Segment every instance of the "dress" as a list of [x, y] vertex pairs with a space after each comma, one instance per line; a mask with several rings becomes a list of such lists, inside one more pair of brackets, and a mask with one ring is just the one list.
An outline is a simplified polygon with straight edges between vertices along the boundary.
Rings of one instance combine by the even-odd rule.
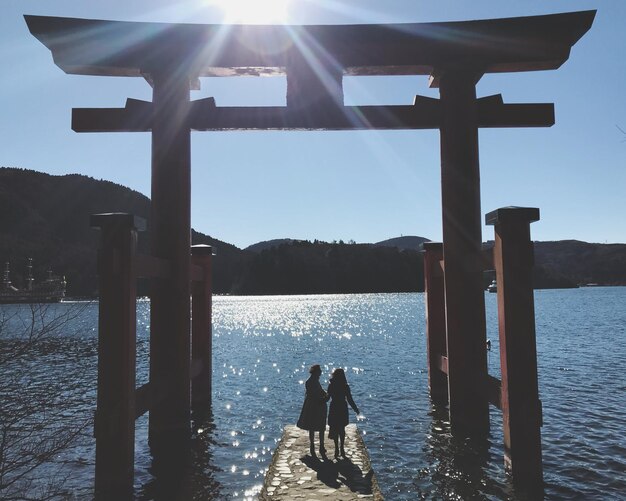
[[331, 399], [330, 408], [328, 419], [328, 423], [330, 428], [329, 434], [329, 438], [333, 439], [337, 437], [339, 432], [343, 430], [349, 421], [347, 402], [357, 413], [357, 407], [353, 400], [349, 385], [335, 382], [332, 379], [327, 391]]
[[326, 393], [322, 388], [318, 378], [311, 376], [306, 382], [306, 391], [305, 400], [299, 418], [297, 422], [297, 426], [302, 429], [312, 431], [325, 431], [326, 426], [327, 404], [328, 397]]

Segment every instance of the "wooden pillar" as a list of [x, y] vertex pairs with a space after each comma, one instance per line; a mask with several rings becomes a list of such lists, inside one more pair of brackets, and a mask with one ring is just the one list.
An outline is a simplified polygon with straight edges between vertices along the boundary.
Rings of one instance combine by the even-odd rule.
[[201, 280], [194, 280], [192, 287], [192, 402], [195, 406], [210, 405], [212, 394], [212, 277], [211, 269], [212, 259], [212, 247], [207, 245], [193, 245], [192, 250], [192, 263], [201, 269]]
[[162, 464], [164, 470], [182, 465], [188, 454], [190, 434], [190, 193], [190, 131], [188, 120], [190, 83], [188, 77], [175, 69], [165, 69], [150, 74], [153, 86], [152, 159], [151, 247], [153, 256], [168, 260], [171, 267], [171, 278], [155, 280], [151, 290], [150, 381], [155, 398], [149, 417], [149, 441], [154, 460], [153, 467], [158, 470]]
[[440, 405], [446, 405], [448, 401], [448, 383], [443, 364], [447, 361], [445, 312], [444, 277], [442, 268], [443, 252], [443, 244], [433, 242], [425, 242], [423, 246], [424, 252], [424, 268], [427, 346], [429, 383], [430, 395], [433, 402]]
[[488, 404], [484, 391], [487, 376], [486, 337], [483, 282], [482, 278], [480, 186], [475, 83], [478, 77], [474, 72], [448, 71], [442, 75], [439, 82], [442, 108], [441, 141], [443, 241], [445, 288], [449, 393], [451, 426], [453, 433], [461, 435], [486, 435], [489, 429]]
[[501, 396], [504, 432], [505, 466], [512, 472], [514, 483], [522, 488], [536, 490], [542, 488], [542, 466], [540, 429], [542, 420], [538, 389], [537, 364], [532, 270], [534, 262], [532, 242], [530, 238], [530, 223], [539, 220], [539, 209], [506, 207], [494, 211], [486, 215], [486, 224], [495, 226], [494, 266], [496, 270], [502, 390]]
[[98, 371], [97, 406], [94, 435], [96, 440], [95, 499], [132, 499], [134, 474], [136, 327], [136, 295], [135, 256], [137, 242], [137, 230], [144, 227], [143, 220], [130, 214], [93, 214], [90, 221], [91, 226], [101, 228], [101, 244], [99, 254], [99, 271]]
[[309, 110], [313, 110], [317, 116], [327, 115], [331, 117], [343, 112], [343, 68], [329, 58], [328, 54], [324, 52], [318, 53], [311, 47], [302, 48], [294, 46], [289, 52], [287, 60], [287, 93], [286, 98], [287, 106], [290, 111], [305, 113]]

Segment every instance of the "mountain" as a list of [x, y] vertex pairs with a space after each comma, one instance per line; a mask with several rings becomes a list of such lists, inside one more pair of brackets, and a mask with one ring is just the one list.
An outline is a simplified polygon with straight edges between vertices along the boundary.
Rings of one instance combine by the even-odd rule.
[[590, 243], [573, 240], [565, 240], [563, 241], [555, 241], [535, 242], [535, 262], [537, 266], [550, 270], [554, 273], [568, 278], [577, 284], [587, 284], [592, 283], [608, 285], [626, 285], [626, 244], [608, 244]]
[[[97, 293], [96, 259], [99, 237], [98, 231], [89, 227], [89, 214], [105, 212], [129, 212], [149, 220], [150, 201], [146, 196], [120, 185], [79, 175], [54, 176], [24, 169], [0, 168], [0, 262], [11, 261], [11, 278], [16, 287], [23, 287], [26, 258], [32, 257], [35, 280], [41, 280], [50, 266], [57, 274], [66, 275], [69, 296], [89, 296]], [[213, 270], [213, 286], [216, 293], [245, 294], [280, 294], [382, 292], [406, 292], [423, 290], [423, 263], [419, 245], [428, 239], [416, 236], [398, 237], [373, 244], [309, 241], [282, 239], [260, 242], [242, 250], [230, 244], [192, 230], [192, 242], [213, 245], [216, 249]], [[578, 284], [594, 283], [626, 286], [626, 244], [592, 244], [576, 241], [553, 242], [535, 242], [535, 262], [534, 279], [536, 288], [574, 287]], [[148, 253], [150, 235], [149, 231], [139, 234], [139, 252]], [[139, 293], [144, 295], [149, 293], [149, 281], [139, 281]], [[485, 273], [485, 286], [491, 281], [492, 275]]]
[[[68, 295], [93, 295], [97, 289], [96, 258], [100, 232], [89, 227], [89, 216], [96, 213], [111, 212], [128, 212], [149, 220], [150, 200], [140, 193], [114, 183], [76, 174], [55, 176], [29, 170], [12, 168], [0, 168], [0, 260], [11, 262], [11, 280], [19, 287], [23, 286], [23, 273], [27, 257], [33, 257], [33, 271], [36, 280], [40, 280], [51, 267], [56, 273], [65, 275], [68, 283]], [[192, 242], [212, 245], [217, 248], [219, 266], [215, 267], [213, 280], [215, 291], [227, 292], [231, 284], [231, 277], [244, 252], [234, 246], [197, 232], [192, 231]], [[138, 251], [146, 253], [149, 248], [149, 232], [139, 234]], [[146, 285], [140, 283], [142, 292], [147, 292]]]
[[423, 265], [421, 253], [414, 251], [404, 251], [390, 247], [375, 247], [368, 244], [353, 244], [300, 241], [289, 241], [276, 246], [269, 247], [261, 251], [246, 263], [246, 268], [242, 271], [236, 292], [248, 294], [292, 294], [390, 292], [410, 292], [423, 290]]
[[429, 242], [430, 240], [426, 238], [418, 236], [402, 236], [398, 237], [389, 239], [373, 244], [376, 246], [380, 246], [395, 247], [400, 249], [411, 250], [421, 250], [421, 244], [425, 242]]
[[298, 240], [286, 238], [282, 239], [274, 239], [260, 242], [250, 245], [243, 250], [256, 253], [279, 246], [283, 244], [289, 244], [293, 242], [298, 242]]

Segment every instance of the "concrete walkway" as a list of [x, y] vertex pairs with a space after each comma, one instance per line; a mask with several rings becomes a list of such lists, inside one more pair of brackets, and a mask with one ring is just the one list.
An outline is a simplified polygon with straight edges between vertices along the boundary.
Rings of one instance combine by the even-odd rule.
[[283, 435], [273, 456], [259, 499], [263, 501], [276, 500], [297, 500], [301, 499], [306, 501], [337, 500], [347, 501], [351, 500], [370, 499], [377, 501], [383, 500], [373, 471], [371, 467], [368, 453], [362, 438], [355, 424], [346, 426], [346, 458], [335, 459], [334, 442], [326, 438], [327, 459], [319, 456], [319, 445], [316, 432], [316, 457], [310, 455], [308, 433], [292, 425], [286, 426]]

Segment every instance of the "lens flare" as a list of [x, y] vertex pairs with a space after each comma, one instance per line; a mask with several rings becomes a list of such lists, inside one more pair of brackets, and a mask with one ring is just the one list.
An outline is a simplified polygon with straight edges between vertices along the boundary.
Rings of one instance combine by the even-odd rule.
[[286, 22], [290, 0], [207, 0], [208, 3], [220, 9], [223, 13], [223, 21], [226, 23], [238, 24], [278, 24]]

